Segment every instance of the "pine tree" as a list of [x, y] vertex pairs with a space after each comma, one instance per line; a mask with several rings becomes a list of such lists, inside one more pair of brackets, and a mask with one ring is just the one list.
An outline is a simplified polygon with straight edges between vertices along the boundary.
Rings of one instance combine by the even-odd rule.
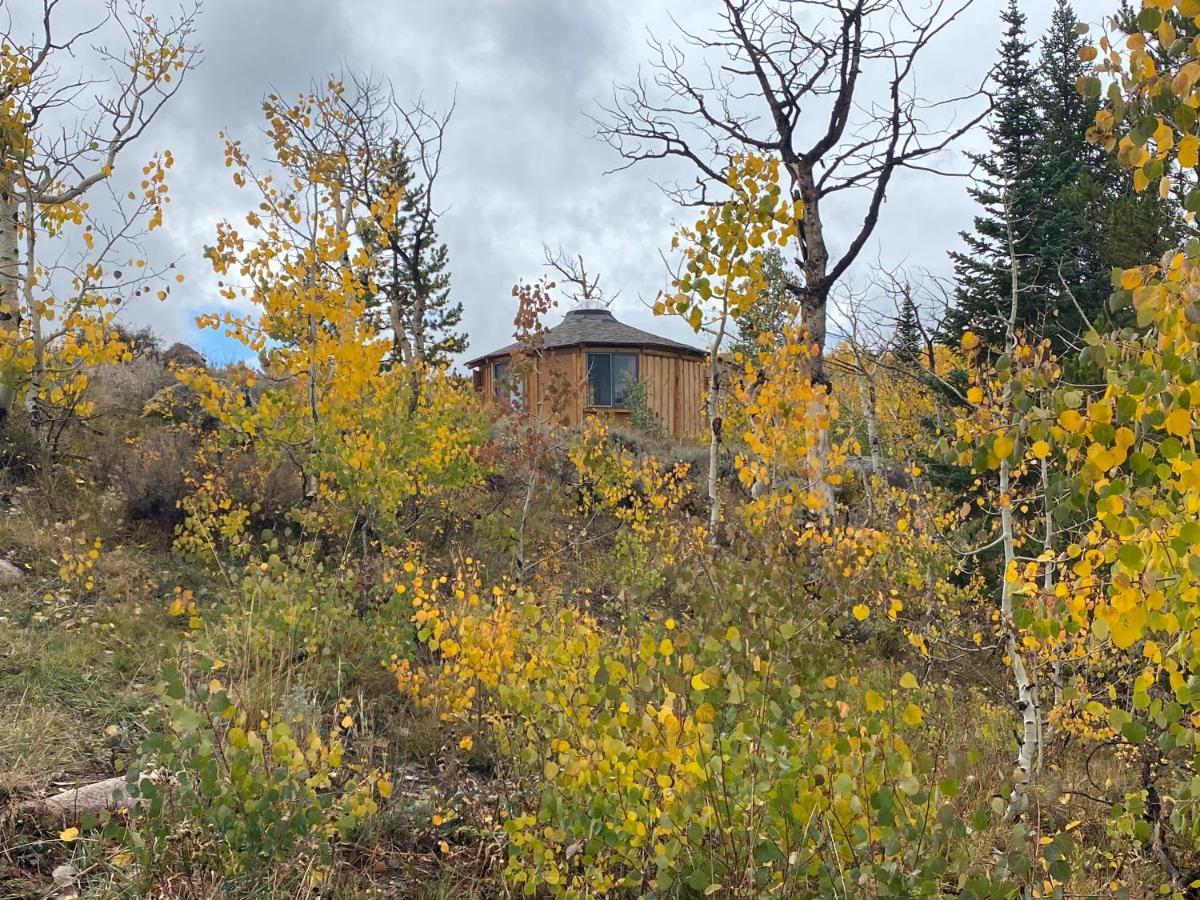
[[956, 301], [940, 336], [948, 343], [956, 343], [962, 331], [970, 328], [992, 344], [1000, 344], [1011, 302], [1011, 266], [1006, 219], [1011, 223], [1020, 280], [1017, 327], [1032, 335], [1051, 338], [1059, 352], [1076, 345], [1089, 324], [1102, 328], [1110, 323], [1111, 270], [1157, 257], [1178, 239], [1179, 212], [1173, 201], [1163, 201], [1153, 192], [1134, 194], [1130, 177], [1103, 148], [1088, 141], [1087, 132], [1094, 121], [1098, 101], [1083, 98], [1076, 85], [1088, 69], [1079, 54], [1085, 40], [1077, 31], [1077, 17], [1069, 0], [1057, 0], [1035, 70], [1029, 68], [1023, 20], [1013, 0], [1003, 17], [1008, 26], [996, 77], [1001, 87], [994, 125], [988, 130], [993, 146], [992, 154], [973, 158], [984, 175], [983, 184], [971, 193], [985, 210], [975, 221], [975, 232], [962, 235], [968, 250], [952, 254], [957, 278]]
[[1012, 282], [1010, 254], [1010, 234], [1016, 253], [1021, 283], [1018, 318], [1027, 322], [1031, 310], [1041, 306], [1031, 292], [1032, 280], [1023, 276], [1034, 260], [1032, 227], [1041, 200], [1036, 189], [1037, 144], [1039, 124], [1034, 102], [1036, 80], [1028, 59], [1032, 45], [1025, 35], [1026, 18], [1015, 0], [1011, 0], [1001, 17], [1006, 29], [994, 78], [998, 86], [995, 114], [986, 131], [992, 143], [991, 151], [970, 156], [980, 175], [969, 193], [982, 209], [974, 221], [974, 231], [961, 233], [967, 250], [951, 253], [957, 282], [954, 304], [942, 326], [941, 338], [956, 345], [963, 331], [971, 330], [990, 343], [1002, 343]]
[[1111, 286], [1102, 255], [1102, 211], [1113, 193], [1112, 180], [1117, 171], [1104, 150], [1086, 139], [1087, 128], [1093, 123], [1098, 103], [1084, 98], [1076, 87], [1087, 65], [1078, 56], [1085, 39], [1077, 31], [1078, 20], [1069, 0], [1057, 0], [1041, 51], [1036, 90], [1041, 135], [1036, 144], [1038, 192], [1044, 199], [1032, 230], [1036, 252], [1035, 278], [1041, 289], [1036, 292], [1044, 307], [1034, 312], [1036, 322], [1023, 322], [1062, 347], [1086, 330], [1085, 320], [1094, 321], [1104, 308]]
[[411, 164], [399, 146], [393, 145], [381, 178], [404, 189], [404, 199], [394, 218], [376, 229], [367, 231], [367, 239], [373, 246], [374, 268], [372, 273], [378, 290], [370, 305], [370, 312], [379, 327], [392, 330], [394, 347], [385, 361], [385, 365], [438, 365], [448, 362], [451, 355], [463, 351], [467, 345], [466, 335], [456, 330], [462, 319], [463, 305], [451, 301], [448, 248], [437, 238], [437, 214], [428, 203], [427, 186], [419, 183]]
[[777, 341], [781, 341], [784, 328], [795, 321], [798, 309], [797, 301], [788, 289], [788, 265], [778, 248], [771, 248], [763, 254], [762, 271], [766, 285], [765, 289], [747, 312], [738, 319], [738, 335], [732, 346], [733, 350], [749, 356], [757, 352], [758, 340], [764, 334], [773, 334]]
[[908, 364], [915, 363], [921, 358], [923, 341], [919, 325], [917, 309], [912, 298], [906, 295], [901, 302], [897, 315], [896, 325], [892, 341], [893, 355], [897, 362]]

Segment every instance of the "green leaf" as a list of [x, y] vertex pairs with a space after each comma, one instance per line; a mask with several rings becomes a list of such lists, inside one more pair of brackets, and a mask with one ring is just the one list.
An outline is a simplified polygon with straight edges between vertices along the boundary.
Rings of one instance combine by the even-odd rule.
[[1121, 730], [1122, 736], [1128, 741], [1133, 744], [1139, 744], [1144, 741], [1147, 735], [1147, 729], [1145, 725], [1137, 722], [1130, 721], [1123, 726]]

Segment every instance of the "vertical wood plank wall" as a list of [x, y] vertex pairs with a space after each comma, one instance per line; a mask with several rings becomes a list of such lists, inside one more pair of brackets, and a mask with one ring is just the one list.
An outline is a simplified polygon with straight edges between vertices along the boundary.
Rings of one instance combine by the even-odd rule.
[[[639, 378], [646, 384], [647, 404], [660, 418], [665, 432], [676, 438], [691, 439], [699, 437], [706, 429], [706, 364], [704, 359], [674, 355], [668, 352], [645, 349], [639, 351]], [[562, 416], [569, 427], [581, 424], [586, 416], [601, 415], [612, 424], [628, 424], [628, 410], [590, 407], [586, 405], [586, 356], [588, 352], [630, 352], [629, 348], [596, 346], [583, 348], [574, 347], [545, 351], [533, 372], [526, 377], [525, 390], [531, 406], [541, 417], [549, 419], [553, 411], [553, 385], [563, 386], [570, 392]], [[496, 399], [492, 365], [498, 359], [485, 359], [480, 364], [476, 386], [486, 399]]]

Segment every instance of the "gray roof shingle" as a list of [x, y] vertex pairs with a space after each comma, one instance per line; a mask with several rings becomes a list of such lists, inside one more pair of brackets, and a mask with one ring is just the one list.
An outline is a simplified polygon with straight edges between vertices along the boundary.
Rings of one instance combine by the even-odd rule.
[[[568, 311], [562, 321], [544, 332], [541, 350], [579, 346], [602, 346], [652, 348], [701, 357], [706, 355], [704, 351], [695, 347], [650, 333], [619, 322], [609, 310], [584, 308]], [[510, 355], [521, 348], [521, 343], [514, 343], [469, 361], [467, 365], [473, 367], [490, 358]]]

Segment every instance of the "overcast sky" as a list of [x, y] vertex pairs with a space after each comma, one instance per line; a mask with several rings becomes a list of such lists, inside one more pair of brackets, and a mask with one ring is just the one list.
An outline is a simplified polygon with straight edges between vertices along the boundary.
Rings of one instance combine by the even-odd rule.
[[[541, 275], [543, 241], [582, 255], [610, 289], [622, 291], [613, 312], [628, 323], [699, 343], [679, 322], [655, 320], [643, 304], [667, 284], [659, 251], [668, 247], [674, 226], [695, 216], [675, 206], [652, 185], [670, 174], [650, 163], [605, 176], [620, 159], [594, 136], [587, 114], [610, 95], [613, 82], [629, 80], [648, 59], [647, 30], [669, 38], [672, 14], [695, 28], [717, 23], [712, 0], [207, 0], [197, 28], [206, 58], [124, 162], [135, 167], [155, 148], [170, 147], [176, 158], [166, 227], [149, 249], [176, 258], [189, 279], [168, 303], [141, 305], [131, 314], [171, 339], [187, 340], [222, 362], [236, 355], [229, 343], [196, 333], [193, 317], [218, 305], [210, 269], [200, 255], [222, 217], [241, 223], [250, 195], [232, 186], [217, 132], [225, 130], [253, 145], [261, 131], [260, 99], [269, 88], [292, 96], [328, 72], [351, 66], [390, 79], [401, 99], [423, 95], [433, 107], [444, 107], [456, 93], [458, 105], [448, 132], [439, 191], [444, 211], [440, 234], [449, 246], [454, 296], [463, 303], [472, 357], [510, 341], [514, 282]], [[946, 271], [946, 255], [974, 212], [962, 180], [905, 172], [895, 180], [879, 227], [855, 277], [862, 279], [875, 258], [890, 266], [903, 262]], [[976, 0], [974, 7], [946, 32], [922, 62], [921, 85], [940, 97], [976, 86], [996, 56], [1001, 0]], [[1051, 0], [1024, 0], [1034, 35], [1047, 21]], [[65, 15], [82, 21], [98, 7], [100, 0], [61, 0]], [[855, 217], [852, 210], [837, 210], [830, 225], [836, 242]], [[1077, 11], [1087, 19], [1114, 4], [1077, 0]], [[962, 167], [960, 150], [980, 147], [978, 137], [944, 158], [943, 165]], [[23, 0], [0, 0], [19, 14]]]

